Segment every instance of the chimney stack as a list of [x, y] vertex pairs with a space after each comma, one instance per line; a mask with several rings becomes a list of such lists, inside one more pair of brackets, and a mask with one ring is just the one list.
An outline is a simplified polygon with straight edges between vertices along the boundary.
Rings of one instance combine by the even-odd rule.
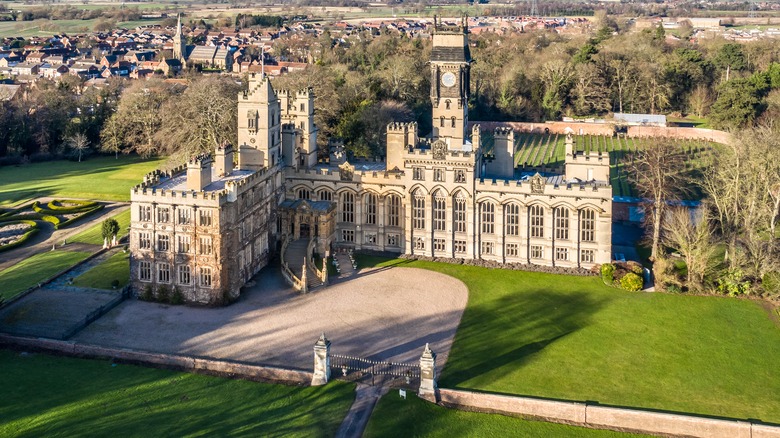
[[210, 156], [206, 154], [201, 154], [189, 160], [187, 166], [187, 190], [201, 191], [211, 183], [211, 168], [212, 160]]
[[218, 177], [230, 175], [234, 168], [234, 153], [233, 146], [228, 142], [226, 142], [216, 148], [215, 160], [215, 170]]

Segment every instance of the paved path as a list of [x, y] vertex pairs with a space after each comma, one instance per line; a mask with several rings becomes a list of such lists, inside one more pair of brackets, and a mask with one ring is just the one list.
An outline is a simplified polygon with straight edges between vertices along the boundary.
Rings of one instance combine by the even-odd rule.
[[374, 386], [358, 384], [356, 388], [356, 397], [335, 436], [337, 438], [358, 438], [362, 436], [375, 406], [379, 399], [388, 392], [390, 388], [386, 386]]
[[[12, 266], [23, 260], [43, 252], [50, 251], [53, 245], [61, 245], [63, 241], [101, 222], [105, 219], [115, 215], [129, 208], [129, 204], [125, 203], [105, 203], [106, 207], [98, 212], [71, 226], [61, 230], [54, 230], [53, 225], [47, 222], [42, 221], [38, 221], [41, 230], [36, 235], [32, 237], [30, 242], [20, 247], [0, 254], [0, 271]], [[90, 245], [93, 251], [99, 249], [99, 247]]]
[[308, 370], [312, 367], [312, 346], [323, 331], [332, 342], [332, 353], [399, 362], [417, 362], [427, 341], [438, 354], [437, 364], [443, 368], [467, 300], [468, 291], [463, 283], [451, 277], [431, 271], [399, 267], [363, 271], [349, 279], [305, 295], [295, 292], [284, 283], [277, 264], [265, 268], [255, 279], [256, 285], [245, 289], [239, 301], [224, 308], [208, 308], [164, 305], [131, 299], [124, 302], [76, 335], [73, 340], [100, 345], [219, 358]]

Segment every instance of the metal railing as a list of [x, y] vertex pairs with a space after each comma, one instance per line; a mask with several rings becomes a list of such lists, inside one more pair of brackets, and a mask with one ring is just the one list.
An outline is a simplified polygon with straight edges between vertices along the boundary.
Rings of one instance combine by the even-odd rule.
[[332, 369], [340, 370], [343, 376], [345, 377], [352, 372], [357, 372], [374, 375], [384, 375], [412, 379], [420, 379], [420, 366], [416, 364], [376, 361], [358, 357], [330, 354], [330, 364]]

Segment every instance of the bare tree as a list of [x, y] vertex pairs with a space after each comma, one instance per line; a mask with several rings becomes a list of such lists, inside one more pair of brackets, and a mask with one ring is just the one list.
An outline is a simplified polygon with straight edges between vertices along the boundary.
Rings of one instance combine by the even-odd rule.
[[707, 209], [702, 209], [703, 215], [695, 220], [692, 216], [692, 211], [685, 207], [672, 207], [663, 223], [662, 242], [665, 246], [675, 249], [685, 260], [687, 267], [687, 275], [686, 282], [689, 289], [701, 290], [705, 283], [705, 278], [717, 268], [715, 237], [707, 215]]
[[88, 137], [83, 132], [78, 132], [67, 138], [67, 143], [73, 150], [78, 152], [78, 160], [80, 163], [82, 158], [83, 152], [87, 150], [90, 144]]
[[669, 141], [656, 141], [648, 144], [641, 150], [632, 156], [627, 164], [629, 175], [643, 201], [647, 206], [646, 211], [650, 212], [650, 217], [646, 219], [646, 226], [651, 225], [652, 229], [649, 233], [651, 237], [651, 258], [655, 259], [659, 254], [659, 246], [664, 217], [668, 201], [673, 200], [686, 193], [687, 178], [684, 172], [685, 166], [683, 153], [677, 145]]

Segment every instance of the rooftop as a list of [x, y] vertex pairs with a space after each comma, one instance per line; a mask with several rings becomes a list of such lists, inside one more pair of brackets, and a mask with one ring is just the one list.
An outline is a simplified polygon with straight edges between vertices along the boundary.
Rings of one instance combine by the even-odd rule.
[[[227, 182], [232, 181], [237, 181], [245, 178], [254, 173], [254, 170], [240, 170], [234, 169], [229, 175], [225, 176], [217, 177], [215, 169], [212, 165], [212, 182], [204, 188], [205, 192], [224, 190]], [[187, 188], [187, 172], [185, 171], [172, 176], [174, 177], [161, 179], [159, 183], [152, 187], [155, 189], [161, 190], [184, 191], [189, 191]]]

